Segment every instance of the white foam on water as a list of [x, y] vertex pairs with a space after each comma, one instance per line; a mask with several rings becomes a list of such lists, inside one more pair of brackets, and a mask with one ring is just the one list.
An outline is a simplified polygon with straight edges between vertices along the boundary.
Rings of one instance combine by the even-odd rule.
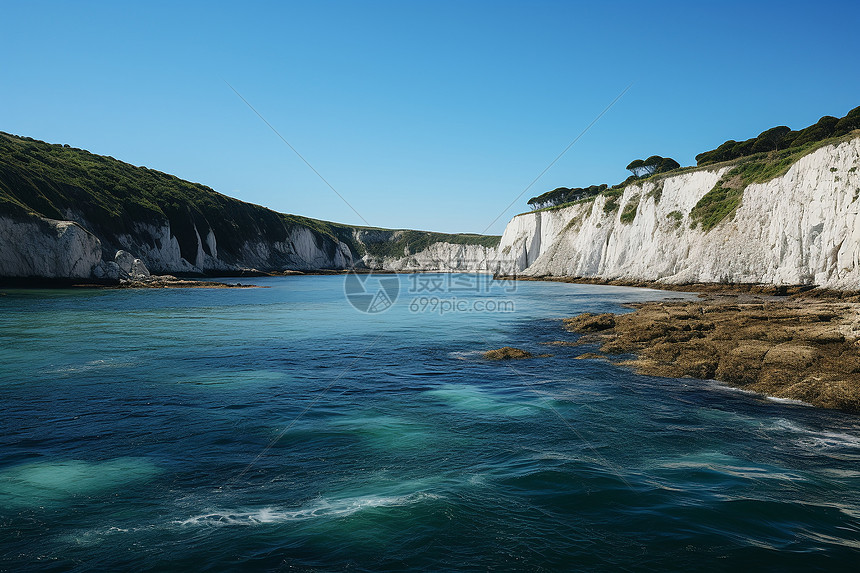
[[801, 400], [779, 397], [769, 395], [754, 391], [731, 386], [719, 381], [711, 380], [710, 383], [711, 387], [731, 392], [757, 396], [773, 402], [810, 407], [814, 405]]
[[337, 499], [321, 499], [310, 505], [294, 509], [288, 509], [269, 507], [254, 509], [230, 510], [215, 510], [183, 520], [174, 521], [179, 526], [247, 526], [284, 523], [317, 519], [336, 519], [346, 517], [362, 511], [375, 508], [407, 506], [431, 499], [439, 499], [437, 495], [421, 492], [406, 495], [392, 496], [370, 495]]
[[812, 407], [813, 405], [804, 401], [795, 399], [785, 398], [766, 395], [765, 396], [766, 399], [774, 402]]
[[79, 460], [47, 461], [34, 462], [11, 467], [0, 471], [0, 506], [13, 507], [37, 507], [48, 504], [59, 503], [76, 496], [89, 495], [120, 489], [131, 483], [145, 481], [160, 473], [160, 469], [146, 458], [123, 457], [101, 462], [90, 462]]
[[761, 419], [727, 408], [725, 409], [717, 407], [701, 407], [694, 413], [702, 425], [730, 427], [737, 430], [747, 431], [747, 429], [755, 431], [761, 428]]
[[448, 353], [449, 357], [454, 359], [466, 361], [467, 360], [477, 360], [483, 357], [483, 351], [477, 350], [471, 351], [453, 351]]
[[732, 393], [738, 393], [748, 395], [761, 395], [760, 393], [750, 390], [732, 386], [728, 385], [723, 382], [716, 380], [704, 380], [703, 382], [710, 388], [719, 390], [723, 390]]
[[59, 540], [64, 543], [70, 543], [75, 545], [87, 547], [100, 545], [107, 537], [119, 534], [124, 534], [132, 532], [137, 532], [139, 528], [130, 529], [113, 526], [109, 527], [79, 531], [74, 533], [58, 536]]
[[808, 431], [806, 429], [789, 420], [781, 418], [774, 420], [770, 428], [771, 429], [781, 430], [785, 430], [797, 433], [804, 433]]
[[790, 432], [796, 434], [799, 442], [809, 445], [826, 448], [860, 448], [860, 432], [857, 434], [851, 434], [844, 432], [821, 431], [810, 429], [788, 420], [780, 418], [774, 421], [771, 429]]

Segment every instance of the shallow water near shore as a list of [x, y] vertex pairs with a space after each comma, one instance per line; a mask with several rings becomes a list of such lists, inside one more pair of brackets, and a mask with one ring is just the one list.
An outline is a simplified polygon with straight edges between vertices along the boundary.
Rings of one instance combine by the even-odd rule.
[[[466, 305], [457, 313], [422, 305], [414, 283], [404, 276], [396, 304], [380, 315], [359, 313], [346, 300], [342, 275], [254, 279], [267, 289], [91, 290], [5, 290], [0, 298], [0, 398], [3, 428], [0, 445], [0, 570], [32, 571], [147, 570], [395, 570], [724, 569], [732, 567], [790, 570], [854, 565], [860, 552], [860, 418], [734, 391], [706, 381], [644, 377], [603, 360], [572, 359], [591, 348], [539, 344], [577, 338], [561, 329], [560, 319], [582, 312], [621, 311], [620, 303], [695, 295], [619, 287], [529, 282], [435, 292], [440, 299], [455, 297]], [[484, 361], [480, 352], [509, 345], [552, 357], [502, 362]], [[513, 312], [476, 311], [474, 302], [514, 303]]]

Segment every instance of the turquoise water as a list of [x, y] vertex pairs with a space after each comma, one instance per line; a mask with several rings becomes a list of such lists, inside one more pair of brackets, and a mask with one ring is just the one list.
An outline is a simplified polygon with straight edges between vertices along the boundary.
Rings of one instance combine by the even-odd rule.
[[[541, 342], [576, 339], [561, 329], [559, 319], [584, 311], [618, 311], [621, 303], [680, 295], [639, 289], [546, 283], [518, 283], [510, 293], [501, 284], [475, 292], [437, 293], [468, 305], [458, 313], [422, 308], [406, 276], [395, 306], [381, 314], [362, 314], [347, 303], [339, 275], [258, 279], [265, 289], [196, 290], [2, 291], [0, 298], [0, 571], [191, 570], [514, 570], [723, 570], [730, 567], [788, 570], [850, 567], [860, 558], [860, 418], [729, 390], [711, 382], [643, 377], [600, 360], [575, 360], [590, 347], [544, 346]], [[479, 353], [508, 344], [553, 357], [505, 363], [483, 361]], [[473, 311], [475, 301], [514, 304], [513, 312]]]

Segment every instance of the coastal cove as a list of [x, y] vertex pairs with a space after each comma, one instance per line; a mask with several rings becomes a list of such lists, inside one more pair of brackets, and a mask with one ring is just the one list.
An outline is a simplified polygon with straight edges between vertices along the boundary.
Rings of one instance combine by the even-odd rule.
[[[860, 471], [860, 417], [728, 388], [714, 381], [648, 376], [601, 358], [579, 358], [593, 348], [549, 343], [580, 340], [562, 328], [563, 319], [583, 313], [630, 313], [628, 305], [657, 301], [693, 305], [696, 294], [614, 286], [528, 281], [493, 281], [486, 275], [422, 275], [396, 275], [400, 288], [393, 306], [381, 314], [359, 313], [344, 296], [344, 275], [254, 277], [250, 289], [1, 289], [0, 304], [0, 401], [5, 407], [0, 460], [0, 554], [5, 567], [38, 570], [122, 569], [180, 571], [187, 568], [437, 570], [459, 566], [543, 569], [642, 567], [684, 569], [847, 567], [856, 560], [860, 530]], [[482, 353], [505, 345], [552, 356], [514, 361], [485, 361]], [[425, 302], [433, 298], [465, 303], [456, 313]], [[445, 290], [427, 291], [427, 284], [441, 284]]]
[[860, 558], [860, 100], [858, 2], [774, 3], [427, 2], [83, 3], [49, 1], [4, 4], [4, 85], [0, 122], [0, 573], [661, 572], [854, 571]]

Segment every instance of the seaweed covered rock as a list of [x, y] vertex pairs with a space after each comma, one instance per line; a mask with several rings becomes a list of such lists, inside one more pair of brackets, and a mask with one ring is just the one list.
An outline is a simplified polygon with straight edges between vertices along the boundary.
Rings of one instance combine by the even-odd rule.
[[596, 315], [589, 313], [584, 313], [575, 317], [566, 319], [563, 322], [565, 328], [569, 331], [583, 333], [607, 330], [615, 327], [615, 315], [608, 313], [604, 313]]
[[520, 359], [532, 358], [534, 356], [527, 351], [509, 346], [485, 352], [483, 356], [489, 360], [497, 360]]

